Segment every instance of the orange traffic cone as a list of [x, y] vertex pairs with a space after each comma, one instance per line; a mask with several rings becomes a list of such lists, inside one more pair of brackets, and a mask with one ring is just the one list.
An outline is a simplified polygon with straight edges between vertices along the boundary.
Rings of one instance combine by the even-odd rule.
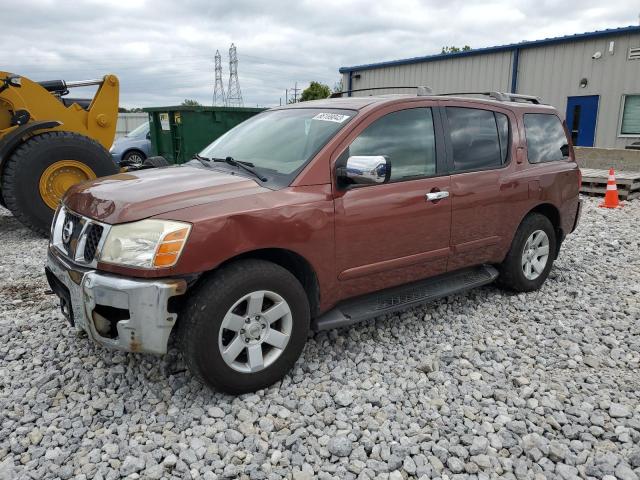
[[604, 202], [600, 203], [598, 207], [611, 208], [620, 208], [621, 206], [619, 201], [616, 182], [614, 174], [614, 169], [610, 167], [609, 173], [606, 192]]

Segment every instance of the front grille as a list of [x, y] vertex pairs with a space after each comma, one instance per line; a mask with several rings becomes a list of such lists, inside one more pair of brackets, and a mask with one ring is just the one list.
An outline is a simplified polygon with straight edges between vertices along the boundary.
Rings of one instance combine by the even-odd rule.
[[103, 233], [103, 226], [96, 224], [90, 224], [88, 228], [87, 228], [85, 245], [84, 252], [84, 260], [87, 262], [91, 262], [94, 260], [97, 248]]
[[55, 247], [66, 257], [74, 262], [81, 264], [94, 265], [99, 252], [98, 251], [105, 236], [107, 235], [109, 226], [70, 211], [63, 206], [56, 215], [52, 231], [51, 245]]
[[83, 228], [83, 223], [80, 216], [67, 211], [64, 221], [64, 225], [71, 222], [73, 226], [71, 230], [71, 234], [66, 239], [66, 241], [63, 241], [63, 247], [67, 255], [72, 258], [74, 257], [77, 248], [80, 235]]

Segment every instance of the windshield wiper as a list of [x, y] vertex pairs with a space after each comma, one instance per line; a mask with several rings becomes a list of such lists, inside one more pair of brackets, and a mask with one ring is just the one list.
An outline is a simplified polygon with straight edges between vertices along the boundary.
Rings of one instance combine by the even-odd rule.
[[237, 166], [250, 173], [256, 177], [263, 182], [266, 182], [268, 179], [260, 174], [251, 167], [255, 166], [250, 162], [238, 161], [231, 157], [232, 156], [228, 156], [224, 158], [211, 158], [208, 160], [215, 162], [223, 162], [228, 164], [232, 166]]
[[197, 153], [193, 155], [193, 158], [198, 160], [205, 166], [210, 167], [211, 165], [210, 163], [211, 159], [201, 156]]

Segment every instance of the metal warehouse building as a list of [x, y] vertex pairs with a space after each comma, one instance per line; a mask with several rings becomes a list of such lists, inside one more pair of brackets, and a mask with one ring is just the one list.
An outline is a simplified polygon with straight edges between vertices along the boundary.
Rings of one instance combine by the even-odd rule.
[[[449, 54], [441, 54], [340, 68], [344, 85], [349, 90], [394, 86], [429, 86], [436, 93], [498, 91], [536, 95], [566, 114], [567, 124], [576, 145], [609, 148], [621, 148], [640, 140], [640, 26], [620, 28], [485, 48]], [[366, 91], [352, 92], [353, 96], [386, 93], [406, 93], [406, 91], [392, 88], [378, 91]]]

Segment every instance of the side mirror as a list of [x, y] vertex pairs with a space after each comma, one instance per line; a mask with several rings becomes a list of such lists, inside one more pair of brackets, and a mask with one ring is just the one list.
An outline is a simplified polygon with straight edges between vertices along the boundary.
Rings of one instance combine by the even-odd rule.
[[151, 139], [151, 133], [149, 130], [146, 134], [146, 139]]
[[380, 184], [389, 182], [391, 171], [391, 164], [385, 156], [350, 156], [347, 160], [345, 166], [338, 169], [338, 176], [346, 180], [353, 184]]
[[569, 157], [570, 153], [570, 148], [568, 144], [563, 144], [560, 148], [563, 157]]

